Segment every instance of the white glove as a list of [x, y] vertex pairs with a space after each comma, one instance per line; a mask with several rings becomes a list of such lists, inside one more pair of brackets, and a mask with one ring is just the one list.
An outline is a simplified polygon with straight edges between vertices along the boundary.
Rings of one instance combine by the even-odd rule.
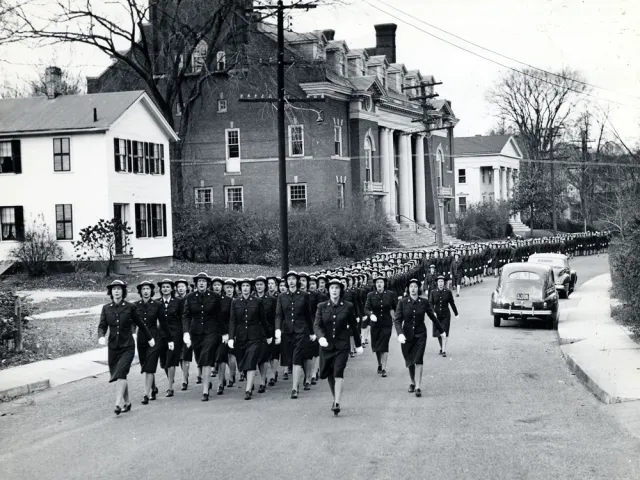
[[442, 332], [440, 335], [440, 337], [444, 338], [442, 339], [446, 338], [447, 335], [446, 332]]
[[223, 343], [227, 343], [229, 340], [229, 336], [230, 335], [226, 334], [222, 336], [222, 341]]
[[152, 337], [148, 342], [148, 343], [150, 347], [154, 347], [155, 345], [155, 341]]
[[137, 334], [133, 333], [135, 334], [132, 335], [135, 342], [137, 343]]
[[356, 348], [356, 354], [359, 355], [363, 354], [364, 350], [362, 346]]
[[272, 343], [273, 339], [272, 337], [271, 337], [267, 339], [267, 344], [270, 345]]
[[174, 342], [168, 342], [168, 349], [171, 351], [175, 350], [174, 349]]
[[235, 343], [233, 339], [229, 339], [231, 340], [228, 340], [228, 344], [229, 348], [233, 349], [234, 347], [234, 343]]
[[190, 347], [191, 343], [190, 334], [187, 332], [186, 331], [183, 335], [183, 341], [187, 347], [188, 348]]
[[328, 342], [326, 338], [325, 337], [321, 337], [318, 341], [319, 345], [324, 348], [327, 348], [328, 346]]
[[455, 316], [456, 320], [459, 320], [459, 315], [457, 315]]
[[318, 337], [314, 334], [312, 334], [311, 336], [310, 334], [310, 339], [312, 342], [316, 340], [317, 338]]
[[106, 338], [104, 337], [100, 337], [98, 341], [99, 345], [104, 345], [102, 346], [106, 345]]
[[276, 345], [279, 345], [281, 343], [281, 339], [276, 337], [275, 342]]
[[404, 344], [406, 342], [406, 338], [404, 334], [399, 334], [398, 337], [398, 341], [402, 344]]
[[360, 321], [360, 317], [356, 317], [357, 323], [360, 323], [361, 319]]
[[276, 329], [275, 333], [275, 337], [277, 340], [281, 339], [281, 331], [280, 329]]
[[377, 316], [375, 314], [371, 314], [369, 317], [369, 319], [373, 322], [377, 322]]

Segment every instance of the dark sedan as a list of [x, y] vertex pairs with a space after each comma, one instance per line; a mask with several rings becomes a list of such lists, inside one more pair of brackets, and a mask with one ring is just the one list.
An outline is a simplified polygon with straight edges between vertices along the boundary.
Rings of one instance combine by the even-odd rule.
[[532, 263], [518, 263], [505, 264], [499, 278], [497, 286], [491, 297], [491, 313], [494, 318], [494, 326], [499, 328], [502, 319], [515, 318], [519, 319], [536, 318], [545, 321], [548, 328], [557, 330], [559, 301], [555, 285], [553, 270], [550, 266]]
[[548, 253], [537, 253], [529, 256], [528, 262], [533, 263], [547, 265], [551, 266], [554, 272], [555, 284], [561, 298], [568, 298], [570, 294], [574, 291], [577, 283], [577, 274], [570, 266], [568, 257], [564, 254]]

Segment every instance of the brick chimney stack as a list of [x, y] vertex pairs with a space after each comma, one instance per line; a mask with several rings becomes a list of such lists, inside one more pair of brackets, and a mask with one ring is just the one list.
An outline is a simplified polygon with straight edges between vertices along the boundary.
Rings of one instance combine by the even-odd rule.
[[60, 68], [55, 66], [51, 66], [46, 68], [45, 73], [45, 80], [46, 92], [48, 99], [53, 99], [57, 97], [60, 93], [62, 77], [62, 72]]
[[386, 55], [388, 63], [396, 63], [396, 44], [395, 40], [396, 36], [397, 25], [392, 23], [387, 24], [379, 24], [374, 26], [376, 31], [376, 55]]

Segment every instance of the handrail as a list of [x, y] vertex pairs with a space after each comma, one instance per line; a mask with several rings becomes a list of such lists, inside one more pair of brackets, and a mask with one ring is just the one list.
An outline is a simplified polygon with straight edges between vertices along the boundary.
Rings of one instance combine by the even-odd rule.
[[433, 233], [434, 235], [434, 241], [437, 241], [437, 232], [434, 230], [430, 229], [430, 228], [420, 224], [414, 220], [410, 218], [403, 215], [397, 214], [396, 216], [400, 218], [403, 218], [407, 220], [414, 225], [415, 229], [415, 233], [417, 234], [419, 228], [422, 228]]

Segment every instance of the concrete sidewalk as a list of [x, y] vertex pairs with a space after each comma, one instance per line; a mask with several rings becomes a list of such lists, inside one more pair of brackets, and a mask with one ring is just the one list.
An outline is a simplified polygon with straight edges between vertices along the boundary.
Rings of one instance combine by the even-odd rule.
[[[107, 347], [100, 348], [77, 354], [52, 360], [47, 360], [5, 369], [0, 371], [0, 400], [12, 398], [79, 380], [108, 372], [107, 359]], [[133, 365], [138, 363], [137, 353]]]
[[624, 329], [611, 318], [610, 296], [611, 280], [609, 273], [594, 278], [582, 285], [578, 285], [576, 291], [569, 300], [561, 301], [561, 315], [558, 330], [558, 335], [563, 354], [570, 368], [601, 401], [608, 404], [640, 400], [640, 345], [632, 340]]

